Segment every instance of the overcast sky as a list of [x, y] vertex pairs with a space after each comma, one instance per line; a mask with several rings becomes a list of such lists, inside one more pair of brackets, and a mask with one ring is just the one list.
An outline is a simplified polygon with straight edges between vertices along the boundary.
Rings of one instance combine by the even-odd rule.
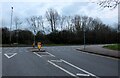
[[84, 15], [89, 16], [95, 18], [99, 18], [101, 19], [103, 23], [111, 25], [113, 25], [113, 24], [118, 22], [118, 7], [112, 10], [111, 10], [107, 8], [103, 9], [104, 8], [100, 8], [100, 6], [95, 2], [98, 0], [85, 0], [81, 2], [80, 0], [58, 0], [60, 1], [56, 0], [16, 0], [18, 1], [12, 0], [1, 0], [0, 3], [1, 7], [0, 5], [1, 12], [0, 10], [0, 17], [3, 17], [0, 20], [4, 19], [3, 24], [4, 22], [5, 26], [9, 26], [10, 24], [11, 7], [12, 5], [14, 8], [13, 15], [14, 17], [17, 16], [21, 19], [24, 20], [28, 17], [31, 16], [38, 15], [36, 16], [42, 15], [44, 16], [47, 9], [52, 8], [56, 9], [60, 15], [73, 15], [77, 14], [80, 15]]

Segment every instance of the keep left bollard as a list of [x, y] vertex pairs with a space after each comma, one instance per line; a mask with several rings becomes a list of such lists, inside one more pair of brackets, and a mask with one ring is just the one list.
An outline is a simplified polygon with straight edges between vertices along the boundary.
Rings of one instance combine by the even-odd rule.
[[33, 42], [32, 47], [35, 48], [35, 43], [34, 44]]
[[38, 48], [39, 52], [42, 46], [41, 42], [38, 42]]

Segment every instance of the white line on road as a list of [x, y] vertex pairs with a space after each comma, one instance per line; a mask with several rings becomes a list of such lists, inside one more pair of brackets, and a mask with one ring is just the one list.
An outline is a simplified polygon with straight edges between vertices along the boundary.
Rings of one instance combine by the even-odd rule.
[[52, 62], [48, 60], [49, 63], [62, 70], [72, 76], [77, 77], [77, 76], [70, 72], [59, 66]]
[[36, 52], [32, 52], [35, 54], [40, 57], [42, 57], [42, 56], [36, 53]]
[[[4, 54], [7, 58], [11, 58], [17, 54], [18, 53], [8, 53]], [[8, 54], [13, 54], [9, 56]]]
[[[45, 56], [49, 56], [56, 57], [54, 55], [48, 52], [43, 52], [44, 53], [49, 54], [47, 55], [41, 55], [39, 54], [35, 52], [32, 52], [35, 54], [40, 57]], [[41, 54], [43, 53], [41, 51]]]
[[95, 75], [89, 72], [78, 67], [66, 61], [61, 59], [62, 61], [71, 66], [75, 68], [88, 74], [89, 75], [93, 76], [97, 78], [100, 78]]
[[62, 60], [51, 60], [49, 61], [56, 62], [62, 62]]
[[82, 74], [78, 73], [75, 75], [80, 76], [91, 76], [87, 74]]
[[48, 54], [54, 57], [56, 57], [54, 55], [48, 52], [45, 52]]

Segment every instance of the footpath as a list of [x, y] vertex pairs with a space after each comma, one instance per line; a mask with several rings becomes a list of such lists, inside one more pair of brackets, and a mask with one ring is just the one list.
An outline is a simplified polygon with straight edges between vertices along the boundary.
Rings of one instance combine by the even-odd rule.
[[105, 45], [86, 45], [84, 50], [84, 46], [82, 46], [79, 48], [76, 49], [83, 52], [86, 52], [100, 55], [111, 57], [120, 59], [120, 51], [107, 49], [102, 47]]

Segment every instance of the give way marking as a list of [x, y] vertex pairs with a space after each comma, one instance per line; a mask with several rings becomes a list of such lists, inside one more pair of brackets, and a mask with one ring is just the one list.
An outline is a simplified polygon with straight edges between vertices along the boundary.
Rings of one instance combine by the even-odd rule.
[[5, 53], [4, 55], [9, 59], [16, 55], [18, 53]]

